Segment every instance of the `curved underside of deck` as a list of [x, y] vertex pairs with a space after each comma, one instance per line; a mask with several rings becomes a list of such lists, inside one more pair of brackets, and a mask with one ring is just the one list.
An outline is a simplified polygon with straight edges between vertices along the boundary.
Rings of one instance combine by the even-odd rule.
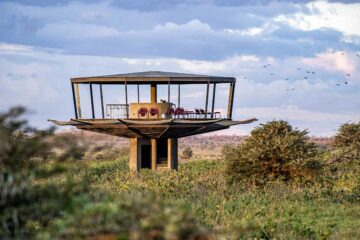
[[195, 135], [229, 128], [231, 126], [250, 123], [258, 120], [254, 118], [242, 121], [234, 121], [230, 119], [72, 119], [69, 121], [63, 121], [49, 120], [49, 121], [61, 126], [74, 126], [79, 129], [102, 133], [121, 137], [132, 138], [178, 138]]

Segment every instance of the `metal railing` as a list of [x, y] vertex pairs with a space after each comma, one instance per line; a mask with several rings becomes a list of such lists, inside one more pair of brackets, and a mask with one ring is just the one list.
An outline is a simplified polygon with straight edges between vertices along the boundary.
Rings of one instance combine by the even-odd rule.
[[[196, 108], [195, 111], [184, 110], [184, 108], [176, 108], [175, 104], [172, 104], [172, 112], [162, 113], [164, 114], [158, 114], [158, 118], [189, 118], [193, 119], [204, 118], [206, 119], [221, 118], [221, 113], [219, 112], [214, 111], [213, 113], [213, 117], [211, 116], [211, 112], [206, 112], [205, 110]], [[104, 118], [111, 119], [125, 119], [129, 118], [129, 105], [127, 104], [106, 104], [106, 117]], [[145, 117], [137, 117], [140, 118], [152, 118], [149, 114], [151, 113], [147, 112]]]
[[119, 118], [128, 118], [129, 109], [129, 105], [127, 104], [106, 104], [106, 118], [112, 119]]

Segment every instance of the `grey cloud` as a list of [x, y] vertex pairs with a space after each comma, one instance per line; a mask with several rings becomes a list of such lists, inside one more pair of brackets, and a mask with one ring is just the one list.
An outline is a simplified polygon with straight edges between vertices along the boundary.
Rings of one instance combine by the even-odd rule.
[[[168, 9], [180, 5], [206, 5], [225, 6], [229, 6], [233, 7], [238, 6], [264, 5], [267, 5], [274, 2], [304, 3], [311, 2], [308, 0], [291, 0], [293, 1], [285, 0], [280, 0], [276, 1], [272, 0], [240, 0], [242, 1], [234, 0], [138, 0], [134, 1], [122, 0], [114, 0], [110, 2], [114, 6], [127, 9], [134, 9], [144, 11], [151, 11], [163, 9]], [[47, 1], [25, 0], [10, 1], [12, 2], [16, 2], [27, 5], [38, 6], [56, 6], [67, 4], [75, 1], [76, 0], [65, 0]], [[81, 1], [77, 1], [78, 2], [91, 3], [100, 2], [97, 0], [85, 0]], [[348, 0], [344, 2], [349, 2]]]
[[[54, 6], [25, 6], [15, 3], [2, 3], [2, 9], [7, 9], [0, 18], [1, 41], [59, 48], [70, 54], [85, 54], [130, 57], [142, 57], [160, 56], [209, 60], [222, 59], [235, 54], [253, 54], [261, 56], [275, 56], [280, 57], [297, 56], [310, 56], [327, 48], [342, 49], [357, 49], [358, 44], [341, 42], [342, 33], [329, 29], [324, 29], [309, 31], [294, 29], [285, 24], [269, 21], [270, 18], [282, 13], [296, 12], [299, 8], [290, 3], [274, 2], [264, 5], [259, 4], [230, 7], [211, 5], [197, 5], [192, 7], [181, 5], [166, 11], [142, 12], [112, 7], [106, 3], [91, 3], [71, 2], [66, 5]], [[237, 33], [253, 27], [263, 28], [263, 32], [259, 35], [251, 36]], [[223, 30], [230, 29], [235, 30], [234, 35]]]
[[[55, 36], [54, 39], [48, 39], [48, 44], [55, 44], [63, 46], [64, 52], [78, 54], [85, 54], [90, 53], [96, 55], [121, 56], [121, 57], [158, 56], [175, 57], [189, 59], [216, 60], [222, 59], [235, 54], [252, 54], [260, 56], [275, 56], [281, 58], [292, 56], [312, 56], [316, 53], [321, 52], [329, 48], [338, 49], [356, 49], [357, 44], [341, 42], [342, 34], [331, 29], [315, 30], [310, 33], [288, 28], [270, 33], [252, 36], [235, 33], [228, 33], [224, 31], [217, 31], [213, 29], [208, 25], [196, 20], [183, 25], [166, 25], [160, 28], [151, 30], [127, 32], [122, 32], [117, 35], [103, 38], [79, 39], [74, 39], [70, 41], [60, 38], [62, 34], [66, 34], [66, 32], [58, 32], [59, 37]], [[45, 37], [47, 32], [42, 32]]]

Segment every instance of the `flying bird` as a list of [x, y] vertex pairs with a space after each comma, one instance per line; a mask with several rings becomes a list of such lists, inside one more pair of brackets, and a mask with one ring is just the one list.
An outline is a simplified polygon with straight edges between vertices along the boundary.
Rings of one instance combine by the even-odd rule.
[[304, 77], [304, 79], [308, 79], [308, 77]]
[[348, 82], [346, 81], [343, 83], [346, 85], [348, 85]]
[[263, 67], [266, 68], [268, 66], [264, 65]]
[[336, 86], [340, 86], [339, 82], [338, 84], [337, 82]]
[[271, 76], [275, 75], [273, 74], [275, 73], [270, 73]]
[[309, 71], [305, 71], [309, 74], [311, 72]]
[[345, 75], [350, 76], [352, 75], [348, 73]]
[[342, 55], [345, 55], [345, 52], [341, 52]]
[[243, 77], [243, 79], [247, 79], [247, 77]]
[[297, 68], [297, 70], [301, 70], [301, 68]]
[[313, 70], [312, 74], [316, 74]]
[[287, 81], [290, 79], [288, 78], [284, 79]]

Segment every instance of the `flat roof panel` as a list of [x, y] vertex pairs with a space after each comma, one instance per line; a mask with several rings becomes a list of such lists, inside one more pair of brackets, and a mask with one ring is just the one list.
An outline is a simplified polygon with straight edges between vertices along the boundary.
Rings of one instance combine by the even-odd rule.
[[86, 77], [82, 77], [72, 78], [70, 82], [77, 83], [94, 83], [113, 84], [117, 83], [121, 84], [126, 82], [128, 84], [150, 84], [148, 83], [165, 84], [171, 83], [180, 84], [184, 84], [211, 83], [228, 83], [237, 81], [232, 77], [225, 77], [204, 75], [181, 73], [168, 72], [154, 71], [150, 71], [146, 72], [140, 72], [130, 73], [111, 75], [100, 76]]

